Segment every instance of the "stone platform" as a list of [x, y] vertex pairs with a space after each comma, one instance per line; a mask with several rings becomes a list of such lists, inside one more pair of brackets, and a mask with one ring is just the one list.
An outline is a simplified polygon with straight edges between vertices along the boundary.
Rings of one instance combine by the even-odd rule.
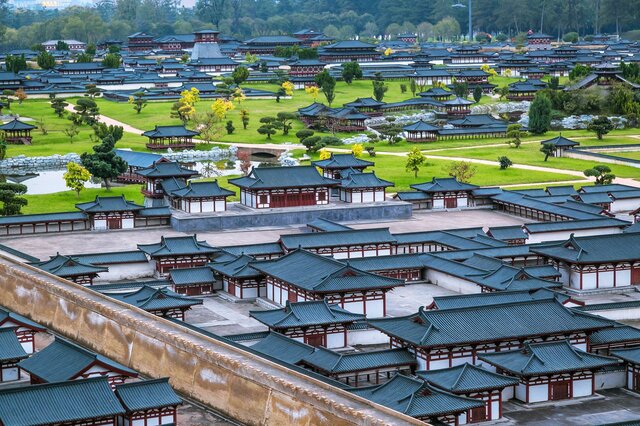
[[188, 233], [258, 227], [280, 227], [294, 225], [302, 225], [319, 218], [341, 222], [386, 220], [404, 220], [412, 217], [412, 203], [394, 201], [359, 204], [335, 203], [319, 206], [307, 206], [291, 208], [261, 209], [254, 209], [234, 203], [229, 205], [229, 209], [225, 212], [213, 213], [190, 214], [179, 211], [172, 211], [171, 225], [177, 231]]

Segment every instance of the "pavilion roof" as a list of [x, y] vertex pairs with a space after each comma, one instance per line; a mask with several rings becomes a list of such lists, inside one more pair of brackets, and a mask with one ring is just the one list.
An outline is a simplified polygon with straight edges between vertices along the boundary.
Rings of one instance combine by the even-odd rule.
[[132, 250], [130, 251], [106, 252], [98, 253], [76, 254], [68, 255], [72, 258], [84, 263], [87, 263], [93, 265], [101, 265], [129, 263], [145, 263], [148, 261], [144, 252], [137, 250]]
[[73, 423], [96, 418], [110, 417], [126, 413], [112, 390], [106, 377], [95, 378], [13, 388], [0, 390], [0, 421], [5, 426], [17, 426]]
[[469, 191], [479, 187], [478, 186], [466, 183], [459, 182], [456, 178], [436, 178], [434, 177], [431, 182], [428, 182], [420, 184], [415, 184], [409, 185], [413, 188], [419, 191], [430, 193], [440, 192], [459, 191]]
[[375, 172], [365, 173], [361, 173], [354, 170], [345, 177], [341, 180], [340, 187], [343, 188], [349, 188], [353, 189], [362, 188], [370, 188], [389, 187], [394, 185], [394, 183], [380, 178], [375, 175]]
[[0, 325], [4, 325], [9, 322], [18, 325], [24, 326], [24, 327], [39, 331], [43, 331], [47, 329], [46, 328], [28, 318], [3, 308], [0, 305]]
[[398, 239], [389, 232], [389, 228], [374, 228], [372, 229], [353, 229], [315, 233], [308, 233], [281, 235], [280, 242], [283, 247], [288, 250], [292, 250], [296, 248], [308, 249], [312, 248], [342, 246], [354, 246], [352, 245], [395, 243]]
[[292, 167], [270, 167], [260, 168], [254, 167], [251, 171], [248, 176], [228, 180], [230, 183], [241, 188], [258, 189], [289, 188], [336, 186], [339, 182], [336, 180], [327, 178], [320, 175], [314, 166], [294, 166]]
[[[609, 320], [571, 310], [554, 300], [532, 300], [496, 305], [489, 305], [428, 311], [420, 308], [418, 312], [408, 316], [391, 318], [369, 319], [369, 324], [385, 333], [418, 346], [431, 347], [466, 344], [479, 342], [526, 338], [530, 336], [534, 336], [583, 331], [593, 331], [613, 326]], [[531, 318], [537, 318], [533, 323]]]
[[425, 131], [432, 132], [437, 131], [442, 129], [440, 128], [424, 122], [421, 120], [419, 121], [414, 123], [403, 127], [403, 130], [408, 131]]
[[222, 275], [230, 277], [243, 278], [257, 277], [263, 274], [249, 264], [255, 260], [251, 257], [246, 255], [241, 255], [236, 258], [228, 262], [220, 263], [214, 263], [210, 264], [210, 268], [214, 271]]
[[546, 144], [550, 144], [556, 147], [571, 147], [580, 145], [580, 143], [576, 141], [571, 140], [562, 136], [563, 135], [560, 135], [556, 137], [548, 140], [541, 141], [540, 144], [544, 145]]
[[596, 369], [619, 364], [619, 359], [593, 354], [581, 350], [571, 345], [567, 340], [555, 342], [531, 343], [526, 343], [523, 349], [478, 355], [480, 359], [518, 376], [531, 376], [592, 369]]
[[268, 332], [267, 335], [255, 344], [251, 346], [251, 349], [263, 354], [291, 364], [295, 364], [306, 356], [314, 352], [314, 348], [304, 343], [288, 337], [276, 332]]
[[141, 135], [151, 138], [161, 138], [184, 137], [191, 137], [199, 135], [199, 132], [190, 130], [183, 126], [175, 125], [177, 126], [159, 126], [157, 124], [153, 130], [146, 131]]
[[96, 353], [90, 351], [60, 337], [56, 337], [54, 341], [45, 348], [34, 354], [29, 358], [20, 362], [19, 366], [26, 371], [42, 380], [50, 383], [76, 379], [82, 373], [94, 365], [100, 365], [113, 371], [131, 377], [135, 377], [139, 374], [125, 366]]
[[453, 393], [466, 393], [497, 389], [501, 390], [509, 386], [518, 385], [519, 379], [498, 374], [490, 371], [480, 366], [464, 363], [464, 364], [444, 369], [416, 372], [417, 375], [428, 383], [437, 387]]
[[513, 226], [505, 226], [489, 228], [489, 232], [492, 237], [502, 241], [517, 239], [526, 239], [527, 235], [525, 234], [521, 225], [515, 225]]
[[0, 328], [0, 363], [4, 361], [17, 360], [26, 358], [29, 356], [24, 349], [18, 340], [14, 327], [6, 327], [4, 328]]
[[485, 293], [444, 296], [435, 296], [433, 303], [429, 308], [442, 310], [447, 309], [455, 309], [473, 307], [517, 303], [517, 302], [541, 300], [556, 300], [563, 302], [571, 298], [561, 293], [556, 292], [546, 288], [539, 288], [541, 289], [529, 290], [501, 291]]
[[113, 196], [109, 197], [101, 196], [96, 196], [95, 200], [90, 202], [76, 204], [76, 208], [86, 213], [118, 212], [127, 211], [135, 211], [143, 209], [144, 207], [133, 202], [126, 200], [123, 195], [118, 196]]
[[138, 244], [138, 249], [144, 252], [151, 257], [185, 255], [188, 254], [212, 254], [221, 251], [218, 249], [211, 246], [205, 241], [201, 241], [197, 240], [196, 235], [191, 236], [175, 237], [168, 237], [162, 236], [160, 243], [146, 244]]
[[[333, 259], [298, 249], [280, 258], [274, 260], [257, 262], [251, 264], [254, 268], [268, 275], [309, 291], [320, 293], [330, 293], [338, 291], [376, 289], [383, 288], [392, 288], [397, 286], [404, 285], [404, 281], [380, 276], [359, 270], [349, 265]], [[317, 273], [310, 274], [303, 271], [317, 271]], [[320, 234], [330, 234], [328, 233], [316, 233]]]
[[614, 218], [600, 217], [601, 218], [587, 219], [581, 219], [566, 221], [527, 223], [523, 225], [528, 233], [568, 231], [587, 229], [593, 229], [607, 227], [616, 227], [623, 228], [629, 225], [629, 222]]
[[325, 298], [324, 300], [299, 302], [292, 303], [287, 300], [285, 308], [262, 311], [250, 311], [250, 316], [267, 325], [273, 329], [281, 329], [312, 326], [313, 325], [338, 324], [350, 323], [365, 319], [365, 315], [350, 312], [340, 307], [336, 304], [329, 304]]
[[132, 292], [124, 293], [103, 293], [117, 300], [127, 303], [144, 310], [150, 311], [189, 307], [203, 303], [201, 299], [186, 297], [172, 291], [166, 287], [156, 288], [143, 285], [140, 289]]
[[182, 400], [174, 391], [169, 383], [169, 378], [160, 378], [162, 379], [149, 380], [127, 383], [115, 386], [115, 394], [125, 408], [128, 413], [143, 411], [158, 408], [176, 406], [182, 404]]
[[174, 268], [168, 271], [174, 286], [178, 286], [196, 284], [211, 284], [215, 282], [215, 278], [212, 269], [208, 266], [201, 266], [203, 267], [187, 268]]
[[16, 118], [15, 118], [7, 123], [0, 125], [0, 130], [3, 131], [11, 131], [28, 130], [32, 130], [36, 128], [36, 126], [31, 125], [27, 123], [25, 123], [21, 121]]
[[329, 232], [347, 230], [353, 229], [348, 226], [326, 219], [322, 218], [317, 218], [307, 223], [307, 226], [321, 230], [323, 232]]
[[57, 254], [46, 261], [32, 263], [32, 265], [49, 273], [62, 277], [71, 277], [76, 276], [97, 274], [101, 272], [107, 272], [108, 268], [93, 265], [87, 262], [82, 261], [69, 256]]
[[555, 259], [559, 259], [569, 263], [578, 263], [585, 264], [615, 262], [636, 261], [640, 258], [640, 234], [634, 233], [623, 233], [619, 234], [610, 234], [580, 237], [571, 236], [568, 240], [554, 243], [542, 244], [531, 248], [532, 252], [546, 256]]
[[345, 107], [377, 107], [385, 104], [384, 102], [378, 101], [370, 97], [366, 97], [368, 98], [358, 98], [354, 101], [347, 103], [344, 104]]
[[310, 354], [301, 359], [299, 363], [313, 367], [328, 373], [340, 373], [367, 370], [371, 370], [393, 366], [416, 365], [416, 357], [405, 348], [398, 348], [365, 352], [345, 353], [341, 353], [320, 347]]
[[374, 162], [363, 160], [354, 156], [353, 154], [341, 154], [331, 153], [331, 155], [328, 159], [316, 161], [313, 161], [311, 164], [322, 169], [336, 169], [359, 168], [363, 168], [371, 166], [374, 166]]
[[611, 351], [611, 355], [633, 364], [640, 364], [640, 347], [629, 347], [631, 348], [618, 349]]
[[160, 178], [181, 177], [188, 178], [197, 175], [199, 172], [182, 167], [178, 162], [156, 162], [153, 166], [146, 168], [137, 170], [136, 173], [144, 177], [153, 178]]
[[189, 182], [185, 188], [178, 189], [170, 193], [171, 197], [182, 198], [195, 198], [218, 197], [226, 197], [235, 195], [235, 192], [222, 188], [221, 188], [217, 181], [195, 182]]
[[460, 413], [470, 409], [484, 406], [484, 402], [479, 400], [455, 395], [445, 392], [429, 385], [422, 380], [398, 374], [383, 385], [351, 389], [350, 392], [379, 404], [413, 417], [420, 417], [439, 416], [452, 413]]
[[124, 149], [116, 149], [115, 151], [116, 155], [125, 160], [129, 166], [141, 168], [147, 168], [153, 166], [154, 163], [162, 159], [163, 157], [162, 155], [153, 153], [133, 151]]

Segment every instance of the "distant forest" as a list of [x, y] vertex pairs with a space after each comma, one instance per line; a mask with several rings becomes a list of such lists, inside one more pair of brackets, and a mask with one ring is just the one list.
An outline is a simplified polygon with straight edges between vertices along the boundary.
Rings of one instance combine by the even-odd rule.
[[[336, 38], [393, 36], [403, 32], [417, 33], [422, 39], [450, 40], [467, 31], [468, 0], [197, 0], [196, 8], [183, 8], [177, 0], [98, 0], [94, 8], [74, 7], [62, 10], [48, 10], [36, 11], [11, 9], [8, 0], [0, 0], [0, 45], [5, 48], [24, 48], [48, 39], [76, 39], [95, 43], [105, 39], [124, 39], [127, 35], [137, 31], [143, 31], [156, 36], [189, 33], [197, 29], [216, 28], [225, 34], [243, 39], [261, 35], [286, 34], [305, 28], [311, 28]], [[472, 0], [473, 24], [474, 31], [509, 37], [532, 30], [545, 32], [559, 39], [569, 33], [583, 36], [602, 33], [619, 34], [636, 39], [640, 38], [640, 0]]]

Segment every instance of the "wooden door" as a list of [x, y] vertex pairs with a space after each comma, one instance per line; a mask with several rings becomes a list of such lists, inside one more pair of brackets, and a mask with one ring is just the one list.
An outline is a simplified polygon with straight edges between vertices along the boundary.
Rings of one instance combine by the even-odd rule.
[[469, 411], [469, 423], [475, 423], [482, 422], [488, 420], [487, 405], [484, 405], [486, 406], [474, 408], [470, 410]]
[[640, 266], [636, 266], [631, 268], [631, 284], [634, 285], [640, 285]]
[[320, 334], [316, 334], [314, 335], [306, 335], [304, 339], [307, 344], [314, 347], [323, 347], [325, 346], [324, 342], [324, 338], [325, 336]]
[[445, 197], [444, 201], [445, 205], [445, 208], [457, 208], [457, 198], [453, 197]]
[[570, 387], [571, 383], [569, 379], [565, 381], [555, 382], [551, 383], [550, 400], [562, 400], [570, 398]]
[[121, 217], [108, 217], [107, 220], [107, 229], [121, 229], [122, 227], [122, 221]]

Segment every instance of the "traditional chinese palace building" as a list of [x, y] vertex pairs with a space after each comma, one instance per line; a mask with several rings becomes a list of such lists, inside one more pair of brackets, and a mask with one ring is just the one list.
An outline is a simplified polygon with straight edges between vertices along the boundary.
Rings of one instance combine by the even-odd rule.
[[76, 207], [88, 216], [91, 225], [91, 229], [97, 230], [116, 229], [133, 229], [135, 226], [135, 221], [136, 213], [144, 209], [144, 207], [127, 200], [122, 196], [106, 197], [96, 196], [95, 201], [77, 204]]
[[461, 182], [454, 178], [436, 178], [434, 177], [431, 182], [410, 185], [412, 188], [425, 194], [431, 199], [430, 208], [434, 209], [453, 208], [463, 208], [469, 206], [469, 199], [472, 196], [471, 191], [479, 187], [475, 185]]
[[21, 345], [27, 354], [32, 354], [35, 350], [35, 335], [40, 332], [46, 331], [47, 329], [25, 317], [10, 311], [4, 309], [0, 306], [0, 329], [8, 328], [13, 330], [17, 337]]
[[97, 266], [73, 257], [58, 254], [45, 261], [32, 263], [32, 265], [42, 270], [52, 274], [69, 280], [79, 284], [88, 285], [92, 285], [96, 277], [101, 273], [108, 272], [108, 267]]
[[176, 237], [162, 237], [160, 243], [148, 244], [139, 244], [138, 248], [146, 254], [150, 261], [154, 263], [154, 268], [158, 276], [167, 276], [170, 270], [176, 268], [185, 268], [206, 266], [220, 250], [211, 246], [204, 241], [198, 241], [195, 235], [194, 236]]
[[172, 291], [165, 287], [161, 288], [154, 288], [144, 284], [140, 289], [132, 292], [122, 293], [103, 293], [115, 299], [129, 304], [161, 317], [175, 318], [184, 321], [186, 312], [196, 305], [200, 305], [203, 303], [201, 299], [186, 297]]
[[191, 149], [195, 147], [195, 142], [193, 141], [193, 137], [199, 135], [199, 132], [186, 129], [185, 126], [158, 126], [156, 125], [154, 129], [144, 132], [142, 135], [148, 138], [149, 140], [145, 147], [152, 150], [173, 149]]
[[14, 328], [0, 328], [0, 383], [19, 380], [21, 376], [21, 370], [17, 363], [29, 356], [20, 343], [16, 335]]
[[353, 169], [361, 172], [368, 167], [374, 166], [374, 162], [367, 161], [356, 157], [352, 154], [343, 154], [331, 153], [329, 159], [314, 161], [311, 164], [321, 169], [323, 176], [333, 179], [341, 179], [343, 170]]
[[7, 123], [0, 125], [0, 131], [4, 132], [5, 138], [6, 143], [11, 144], [23, 144], [30, 145], [32, 140], [31, 133], [32, 130], [38, 127], [19, 121], [16, 117], [13, 120]]
[[227, 207], [227, 198], [236, 194], [234, 192], [220, 187], [217, 181], [208, 181], [204, 182], [190, 182], [184, 186], [171, 191], [168, 195], [170, 199], [172, 207], [190, 213], [209, 213], [226, 211]]
[[142, 193], [147, 197], [154, 199], [164, 199], [165, 193], [160, 184], [164, 180], [172, 178], [183, 179], [190, 179], [198, 174], [196, 171], [184, 168], [176, 162], [157, 162], [150, 167], [137, 170], [135, 172], [144, 179], [145, 185], [142, 190]]

